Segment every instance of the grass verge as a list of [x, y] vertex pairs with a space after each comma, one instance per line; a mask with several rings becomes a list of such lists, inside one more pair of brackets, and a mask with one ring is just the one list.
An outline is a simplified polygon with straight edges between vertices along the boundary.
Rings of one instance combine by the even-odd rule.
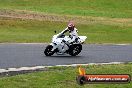
[[[0, 78], [0, 88], [69, 88], [67, 87], [72, 88], [131, 88], [132, 84], [132, 83], [126, 84], [108, 84], [88, 84], [83, 86], [79, 86], [76, 82], [76, 77], [78, 74], [78, 68], [74, 67], [51, 67], [53, 68], [48, 68], [49, 70], [41, 72], [32, 73], [20, 75], [9, 77], [4, 77]], [[106, 65], [95, 65], [83, 66], [86, 70], [87, 72], [85, 73], [90, 74], [130, 74], [132, 77], [132, 63], [128, 63], [130, 64], [124, 64]]]
[[87, 16], [104, 17], [121, 18], [131, 18], [132, 16], [132, 1], [130, 0], [116, 0], [116, 3], [115, 0], [108, 0], [110, 1], [104, 0], [72, 0], [64, 0], [66, 1], [58, 0], [36, 0], [38, 1], [32, 0], [4, 0], [0, 0], [0, 9], [9, 9], [26, 10], [38, 12], [49, 13], [53, 14], [74, 15]]
[[[56, 30], [59, 32], [63, 30], [67, 25], [67, 24], [68, 23], [59, 21], [60, 22], [54, 21], [45, 21], [33, 20], [27, 19], [29, 20], [24, 19], [8, 18], [6, 18], [0, 17], [0, 42], [6, 42], [10, 43], [15, 42], [17, 43], [18, 42], [22, 43], [25, 42], [29, 43], [27, 42], [50, 42], [52, 37], [54, 34], [54, 30]], [[79, 35], [84, 35], [88, 37], [88, 38], [86, 41], [86, 43], [132, 43], [132, 28], [131, 26], [119, 25], [103, 24], [99, 22], [91, 23], [87, 24], [83, 24], [79, 23], [76, 24], [79, 31]]]

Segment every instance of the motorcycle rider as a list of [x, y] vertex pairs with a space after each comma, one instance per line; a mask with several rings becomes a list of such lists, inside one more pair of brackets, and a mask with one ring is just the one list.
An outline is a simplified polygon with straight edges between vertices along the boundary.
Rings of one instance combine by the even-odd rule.
[[[62, 40], [62, 43], [63, 41], [65, 45], [66, 44], [69, 48], [69, 45], [75, 42], [77, 42], [78, 38], [78, 31], [75, 27], [74, 23], [73, 22], [69, 22], [67, 27], [60, 33], [59, 32], [58, 37], [62, 36], [63, 35], [67, 32], [69, 31], [69, 37], [72, 39], [68, 41]], [[62, 50], [63, 54], [65, 52], [64, 47], [63, 45]], [[52, 51], [54, 51], [55, 50], [57, 46], [56, 44], [56, 47], [53, 47]]]
[[68, 41], [63, 40], [63, 42], [65, 42], [69, 44], [76, 42], [77, 42], [78, 36], [78, 31], [75, 27], [74, 23], [73, 22], [69, 22], [67, 28], [66, 28], [59, 34], [63, 34], [67, 32], [68, 30], [69, 32], [69, 36], [71, 39], [72, 40]]
[[[78, 36], [78, 32], [73, 23], [74, 22], [69, 22], [67, 27], [60, 33], [54, 35], [52, 38], [52, 42], [47, 46], [44, 52], [45, 55], [48, 56], [52, 56], [55, 52], [57, 55], [61, 55], [68, 54], [72, 56], [75, 56], [79, 54], [82, 50], [82, 45], [86, 39], [88, 37], [84, 36]], [[66, 32], [69, 32], [69, 36], [68, 37]], [[54, 32], [56, 33], [56, 31]]]

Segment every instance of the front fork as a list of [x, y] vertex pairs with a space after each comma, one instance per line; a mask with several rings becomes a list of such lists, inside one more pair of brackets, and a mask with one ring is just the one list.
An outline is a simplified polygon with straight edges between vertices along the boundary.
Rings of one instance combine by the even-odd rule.
[[53, 46], [53, 47], [51, 51], [53, 51], [57, 48], [57, 44], [51, 43], [49, 44]]

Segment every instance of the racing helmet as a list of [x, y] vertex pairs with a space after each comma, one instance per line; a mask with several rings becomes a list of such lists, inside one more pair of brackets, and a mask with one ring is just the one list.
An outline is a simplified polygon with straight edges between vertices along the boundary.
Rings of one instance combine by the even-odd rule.
[[68, 27], [69, 31], [73, 31], [75, 26], [73, 22], [69, 22], [68, 25]]

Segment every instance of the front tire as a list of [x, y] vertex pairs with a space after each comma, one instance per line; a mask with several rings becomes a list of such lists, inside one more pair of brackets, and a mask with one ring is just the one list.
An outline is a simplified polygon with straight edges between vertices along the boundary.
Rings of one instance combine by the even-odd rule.
[[80, 44], [73, 44], [75, 45], [71, 45], [69, 48], [69, 53], [71, 56], [75, 56], [79, 54], [80, 53], [82, 49], [82, 45]]
[[50, 56], [54, 54], [55, 52], [50, 50], [54, 49], [53, 48], [53, 46], [52, 45], [48, 45], [45, 50], [44, 53], [46, 56]]

